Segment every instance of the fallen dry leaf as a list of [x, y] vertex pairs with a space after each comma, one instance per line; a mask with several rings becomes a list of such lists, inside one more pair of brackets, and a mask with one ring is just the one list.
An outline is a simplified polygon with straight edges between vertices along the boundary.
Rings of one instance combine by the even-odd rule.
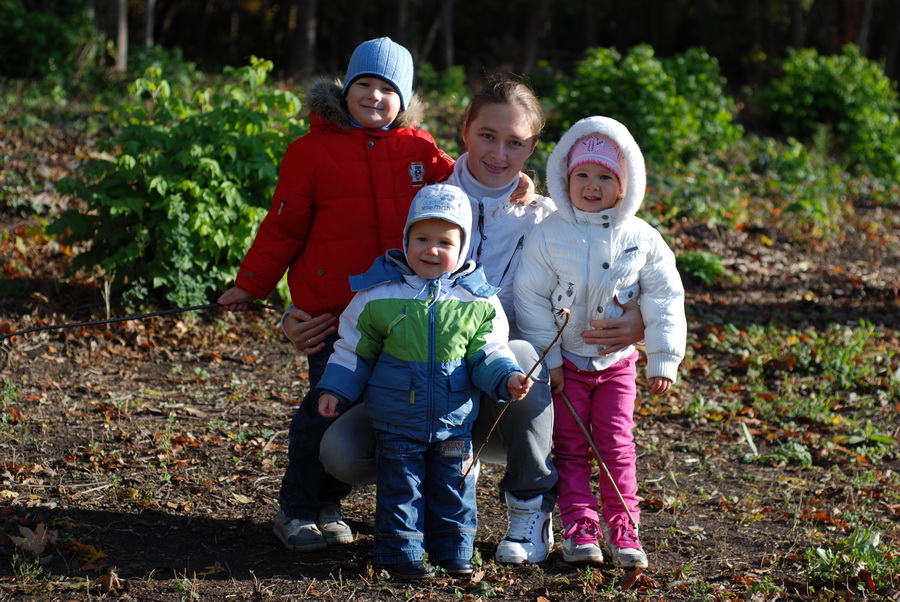
[[37, 525], [35, 531], [29, 528], [21, 525], [17, 526], [22, 537], [10, 536], [10, 539], [18, 546], [36, 555], [40, 555], [45, 551], [47, 544], [56, 544], [58, 537], [56, 530], [48, 530], [43, 522]]
[[97, 579], [97, 588], [103, 593], [111, 593], [126, 589], [126, 584], [117, 575], [114, 567], [106, 574]]
[[643, 569], [636, 569], [625, 574], [619, 584], [621, 590], [629, 589], [635, 585], [645, 588], [654, 589], [658, 589], [660, 586], [658, 582], [647, 575], [643, 573]]
[[214, 565], [205, 567], [204, 569], [197, 574], [200, 576], [209, 576], [218, 574], [223, 572], [224, 570], [221, 564], [217, 561]]
[[624, 590], [628, 589], [634, 585], [638, 578], [642, 574], [643, 570], [639, 568], [625, 574], [620, 582], [620, 589]]

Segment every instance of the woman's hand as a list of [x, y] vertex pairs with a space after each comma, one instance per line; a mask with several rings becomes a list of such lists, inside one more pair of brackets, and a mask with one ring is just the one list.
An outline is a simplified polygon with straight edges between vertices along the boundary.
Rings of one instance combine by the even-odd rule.
[[519, 177], [518, 184], [515, 190], [510, 194], [510, 202], [513, 204], [526, 205], [530, 205], [535, 192], [535, 186], [532, 178], [523, 172], [520, 172]]
[[217, 302], [223, 309], [236, 312], [246, 311], [249, 307], [249, 303], [255, 299], [254, 295], [236, 286], [234, 286], [221, 295]]
[[511, 400], [519, 400], [525, 397], [528, 393], [533, 383], [531, 379], [527, 377], [522, 373], [514, 373], [509, 378], [507, 382], [507, 389]]
[[644, 324], [639, 305], [634, 300], [622, 305], [616, 298], [615, 302], [624, 310], [622, 317], [589, 321], [592, 328], [582, 333], [585, 343], [591, 345], [599, 345], [607, 347], [598, 351], [598, 355], [605, 355], [616, 352], [630, 345], [635, 344], [644, 339]]
[[564, 383], [564, 373], [562, 365], [549, 370], [551, 393], [557, 395], [563, 393]]
[[337, 331], [337, 318], [330, 314], [322, 314], [314, 318], [304, 311], [293, 306], [283, 318], [282, 327], [286, 335], [297, 349], [309, 355], [317, 353], [324, 348], [324, 340], [330, 335]]
[[648, 382], [651, 394], [656, 395], [662, 394], [668, 391], [672, 383], [672, 381], [664, 377], [653, 377], [648, 380]]
[[327, 418], [333, 418], [339, 415], [336, 409], [339, 403], [338, 398], [332, 394], [328, 393], [323, 393], [318, 400], [318, 410], [320, 415]]

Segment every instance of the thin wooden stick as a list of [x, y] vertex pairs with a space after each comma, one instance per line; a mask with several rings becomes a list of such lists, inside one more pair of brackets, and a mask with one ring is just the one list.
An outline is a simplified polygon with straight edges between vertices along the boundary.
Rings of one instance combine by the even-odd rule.
[[633, 527], [637, 529], [638, 525], [635, 520], [610, 472], [601, 457], [599, 451], [594, 442], [590, 434], [571, 403], [566, 394], [562, 391], [561, 396], [580, 429], [584, 435], [592, 450], [600, 466], [605, 473], [609, 481], [612, 485]]
[[[463, 475], [459, 484], [458, 489], [462, 486], [466, 478], [476, 463], [480, 455], [500, 421], [507, 408], [512, 403], [511, 401], [504, 404], [500, 412], [494, 421], [485, 438]], [[556, 335], [549, 345], [524, 377], [529, 378], [542, 362], [558, 340], [569, 321], [571, 314], [569, 310], [565, 308], [557, 310], [559, 314], [564, 316], [564, 320]]]
[[[40, 326], [4, 334], [0, 334], [0, 341], [25, 334], [49, 330], [70, 328], [82, 326], [91, 326], [122, 322], [125, 321], [138, 320], [153, 317], [202, 310], [211, 309], [220, 307], [218, 303], [207, 304], [164, 310], [154, 312], [95, 321], [82, 322]], [[249, 306], [281, 311], [281, 308], [263, 303], [254, 303]]]

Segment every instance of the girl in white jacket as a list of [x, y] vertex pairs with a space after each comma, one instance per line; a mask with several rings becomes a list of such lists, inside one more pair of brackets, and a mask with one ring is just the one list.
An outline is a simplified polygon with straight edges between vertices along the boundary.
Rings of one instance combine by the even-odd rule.
[[[657, 231], [636, 215], [644, 196], [646, 177], [643, 154], [626, 127], [614, 119], [596, 116], [583, 119], [565, 133], [548, 160], [548, 189], [559, 210], [534, 228], [526, 240], [522, 259], [515, 277], [515, 311], [522, 336], [540, 350], [552, 343], [568, 312], [570, 321], [547, 357], [554, 397], [553, 457], [558, 473], [558, 503], [564, 528], [563, 557], [570, 563], [603, 562], [602, 541], [616, 567], [645, 568], [648, 563], [638, 536], [638, 508], [635, 447], [632, 435], [637, 353], [633, 345], [612, 354], [598, 355], [599, 346], [586, 343], [581, 333], [590, 328], [590, 320], [615, 317], [623, 313], [619, 304], [639, 298], [645, 326], [648, 383], [651, 394], [665, 393], [674, 381], [685, 350], [686, 326], [683, 304], [684, 292], [673, 254]], [[590, 484], [592, 450], [562, 396], [568, 399], [591, 436], [616, 486], [602, 472], [599, 481], [602, 526]]]

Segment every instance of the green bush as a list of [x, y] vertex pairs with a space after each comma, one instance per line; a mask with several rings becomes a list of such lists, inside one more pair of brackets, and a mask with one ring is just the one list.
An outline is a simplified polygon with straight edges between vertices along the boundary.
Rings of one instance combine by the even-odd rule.
[[749, 160], [749, 172], [745, 188], [755, 201], [754, 206], [766, 207], [773, 216], [780, 218], [786, 229], [797, 235], [806, 235], [816, 238], [825, 235], [833, 235], [846, 227], [848, 217], [852, 211], [849, 187], [850, 183], [844, 168], [820, 147], [806, 147], [793, 138], [783, 143], [770, 138], [750, 137], [743, 145], [745, 155]]
[[240, 262], [270, 204], [280, 158], [288, 143], [303, 133], [305, 124], [296, 117], [301, 103], [295, 94], [265, 86], [272, 64], [254, 57], [247, 66], [238, 69], [226, 68], [225, 76], [202, 88], [170, 84], [159, 67], [152, 67], [131, 86], [132, 99], [110, 113], [111, 124], [121, 133], [105, 142], [102, 157], [87, 162], [76, 178], [60, 180], [58, 188], [61, 193], [75, 196], [85, 202], [85, 210], [69, 209], [47, 228], [49, 233], [66, 234], [69, 243], [84, 243], [85, 250], [75, 257], [74, 268], [98, 268], [112, 276], [113, 285], [127, 304], [139, 304], [159, 295], [176, 305], [207, 303], [210, 293], [220, 292], [234, 276]]
[[893, 181], [900, 179], [900, 156], [896, 153], [900, 145], [900, 120], [897, 112], [900, 107], [896, 83], [886, 76], [879, 65], [861, 56], [857, 47], [848, 44], [841, 55], [820, 56], [815, 49], [789, 50], [787, 58], [778, 65], [782, 73], [757, 95], [756, 102], [762, 122], [786, 135], [795, 137], [806, 143], [811, 143], [822, 123], [831, 128], [838, 146], [837, 153], [844, 156], [847, 164], [855, 170]]
[[549, 122], [548, 139], [558, 140], [562, 132], [579, 119], [592, 115], [606, 115], [623, 122], [629, 129], [641, 147], [650, 165], [660, 166], [683, 162], [703, 153], [713, 153], [727, 148], [742, 137], [742, 129], [734, 120], [737, 110], [734, 101], [724, 93], [724, 78], [720, 75], [717, 61], [701, 49], [691, 49], [676, 57], [665, 59], [655, 58], [652, 46], [640, 45], [630, 49], [623, 58], [614, 48], [596, 48], [588, 50], [585, 58], [576, 65], [574, 78], [557, 78], [554, 119]]
[[714, 253], [706, 251], [687, 251], [676, 256], [678, 270], [683, 273], [688, 274], [697, 278], [706, 284], [713, 284], [721, 280], [739, 281], [739, 279], [723, 264], [722, 257]]
[[28, 11], [21, 0], [0, 0], [0, 58], [0, 76], [15, 78], [41, 78], [71, 62], [79, 49], [94, 33], [88, 14], [89, 2], [85, 0], [60, 0], [56, 3], [55, 14]]
[[643, 217], [659, 226], [659, 217], [686, 216], [696, 222], [738, 228], [754, 224], [777, 227], [800, 240], [816, 239], [832, 235], [847, 227], [848, 219], [852, 213], [853, 184], [840, 164], [819, 147], [806, 147], [793, 138], [784, 143], [769, 137], [747, 136], [735, 145], [713, 157], [699, 157], [682, 166], [650, 173], [648, 198], [658, 206], [654, 213]]

